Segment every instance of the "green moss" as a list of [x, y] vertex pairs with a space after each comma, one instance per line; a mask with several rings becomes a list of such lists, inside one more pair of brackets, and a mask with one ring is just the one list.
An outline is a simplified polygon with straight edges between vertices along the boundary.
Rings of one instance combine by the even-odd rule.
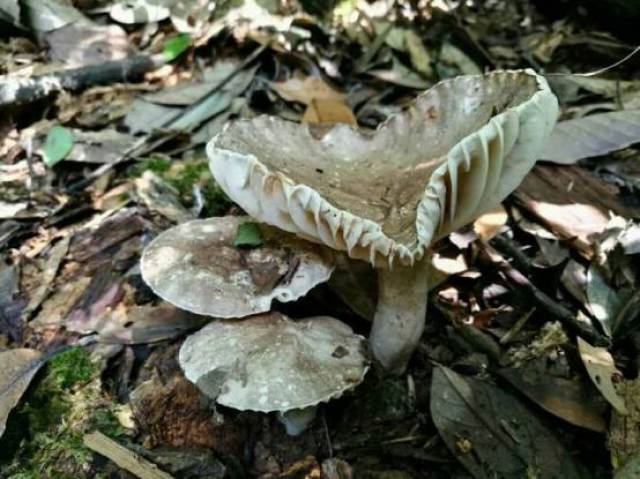
[[150, 170], [155, 173], [160, 174], [164, 173], [169, 170], [171, 165], [171, 161], [165, 158], [159, 157], [150, 157], [137, 164], [131, 171], [131, 175], [135, 177], [143, 176], [144, 171]]
[[191, 160], [180, 160], [172, 161], [157, 157], [152, 157], [142, 162], [135, 167], [132, 173], [135, 176], [141, 176], [145, 171], [150, 170], [154, 172], [177, 190], [183, 204], [188, 207], [192, 206], [194, 202], [193, 191], [195, 185], [199, 186], [204, 202], [202, 216], [206, 217], [222, 215], [232, 204], [230, 200], [217, 184], [210, 173], [207, 160], [203, 158]]
[[111, 437], [123, 436], [124, 432], [113, 412], [112, 405], [104, 400], [101, 393], [99, 379], [100, 370], [84, 349], [77, 348], [65, 352], [53, 358], [28, 391], [24, 401], [10, 417], [5, 435], [0, 441], [0, 477], [15, 479], [38, 479], [45, 478], [60, 479], [89, 477], [96, 478], [90, 467], [92, 452], [84, 446], [82, 437], [86, 432], [98, 430]]
[[92, 362], [88, 353], [83, 348], [75, 348], [56, 356], [50, 361], [48, 369], [49, 372], [48, 377], [58, 386], [63, 389], [68, 389], [76, 385], [88, 382], [97, 374], [97, 366]]

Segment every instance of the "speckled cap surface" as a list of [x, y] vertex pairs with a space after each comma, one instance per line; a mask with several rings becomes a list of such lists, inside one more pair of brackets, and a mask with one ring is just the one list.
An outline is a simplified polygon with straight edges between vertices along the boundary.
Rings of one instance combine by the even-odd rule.
[[365, 339], [353, 333], [350, 327], [336, 319], [326, 316], [295, 320], [278, 313], [269, 313], [238, 321], [214, 321], [184, 341], [179, 354], [179, 362], [187, 378], [220, 404], [237, 409], [265, 412], [281, 412], [313, 406], [339, 396], [358, 385], [364, 378], [369, 366], [365, 350]]
[[247, 217], [226, 216], [186, 222], [165, 231], [156, 237], [144, 250], [141, 260], [141, 272], [144, 280], [158, 296], [180, 308], [198, 314], [222, 318], [240, 318], [250, 315], [269, 311], [274, 299], [284, 302], [293, 301], [303, 296], [316, 285], [328, 280], [334, 268], [333, 255], [330, 250], [297, 238], [267, 225], [258, 225], [263, 241], [262, 246], [248, 249], [234, 247], [234, 242], [240, 225], [252, 221]]

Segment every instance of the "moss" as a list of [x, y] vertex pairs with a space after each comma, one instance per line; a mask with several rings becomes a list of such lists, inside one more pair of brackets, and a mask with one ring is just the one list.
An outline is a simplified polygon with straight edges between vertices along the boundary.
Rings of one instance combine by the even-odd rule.
[[165, 158], [159, 157], [151, 157], [146, 159], [139, 163], [132, 169], [131, 174], [132, 176], [137, 177], [141, 176], [145, 171], [150, 170], [157, 174], [162, 174], [169, 170], [171, 165], [171, 161]]
[[105, 400], [101, 392], [100, 369], [85, 350], [76, 348], [54, 357], [29, 390], [22, 405], [11, 415], [7, 427], [7, 432], [0, 442], [0, 477], [15, 479], [34, 479], [47, 478], [58, 479], [96, 477], [91, 468], [92, 452], [84, 446], [82, 437], [88, 431], [99, 430], [110, 437], [121, 437], [124, 432], [113, 412], [113, 404]]
[[140, 176], [149, 169], [158, 175], [178, 191], [181, 201], [188, 207], [194, 205], [193, 189], [194, 185], [199, 185], [204, 202], [202, 216], [206, 217], [222, 215], [232, 204], [230, 200], [217, 184], [210, 173], [207, 160], [203, 158], [188, 160], [181, 160], [171, 161], [164, 158], [152, 157], [138, 164], [131, 173], [135, 176]]
[[58, 386], [63, 389], [68, 389], [76, 385], [88, 382], [95, 376], [98, 370], [97, 366], [92, 362], [88, 353], [83, 348], [75, 348], [56, 356], [50, 361], [48, 370], [49, 372], [48, 376]]

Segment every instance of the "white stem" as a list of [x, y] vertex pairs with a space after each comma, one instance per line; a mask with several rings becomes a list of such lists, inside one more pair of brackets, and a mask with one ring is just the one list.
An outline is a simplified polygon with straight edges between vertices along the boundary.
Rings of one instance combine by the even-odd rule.
[[297, 436], [303, 433], [315, 418], [317, 413], [317, 406], [312, 406], [301, 409], [295, 409], [284, 412], [278, 413], [278, 419], [285, 427], [287, 434], [291, 436]]
[[424, 259], [412, 267], [396, 266], [392, 270], [384, 269], [378, 269], [378, 288], [379, 292], [378, 303], [370, 335], [370, 343], [374, 357], [379, 361], [384, 369], [393, 374], [402, 374], [405, 370], [408, 362], [419, 340], [424, 329], [427, 305], [429, 260]]

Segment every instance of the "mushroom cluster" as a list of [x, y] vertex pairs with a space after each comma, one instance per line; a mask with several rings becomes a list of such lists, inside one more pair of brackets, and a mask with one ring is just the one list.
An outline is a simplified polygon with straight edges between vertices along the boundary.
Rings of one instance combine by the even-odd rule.
[[333, 250], [375, 266], [378, 277], [378, 303], [369, 339], [372, 355], [388, 373], [403, 373], [425, 325], [428, 284], [427, 251], [434, 242], [499, 204], [515, 188], [533, 166], [559, 114], [557, 101], [544, 78], [529, 69], [459, 77], [441, 82], [418, 97], [405, 111], [389, 119], [372, 133], [345, 125], [303, 125], [268, 116], [232, 122], [206, 146], [212, 174], [224, 192], [258, 222], [264, 243], [256, 249], [239, 249], [233, 244], [237, 231], [251, 219], [230, 217], [190, 221], [162, 233], [145, 250], [141, 264], [143, 278], [159, 296], [186, 310], [218, 318], [184, 342], [178, 359], [188, 378], [221, 404], [240, 409], [280, 413], [289, 433], [298, 434], [313, 416], [315, 405], [338, 396], [361, 382], [368, 368], [363, 339], [337, 319], [325, 317], [292, 320], [270, 310], [272, 300], [294, 301], [330, 277], [334, 265]]
[[[270, 226], [253, 224], [250, 218], [230, 216], [185, 222], [161, 233], [145, 248], [141, 260], [141, 272], [145, 281], [158, 296], [182, 309], [217, 319], [184, 341], [178, 358], [187, 378], [220, 404], [242, 410], [277, 412], [290, 435], [300, 434], [315, 416], [316, 405], [337, 397], [361, 383], [369, 366], [363, 337], [354, 334], [350, 327], [336, 319], [324, 316], [294, 321], [279, 313], [270, 312], [272, 301], [288, 302], [300, 298], [316, 285], [328, 280], [334, 268], [334, 255], [327, 248], [299, 239]], [[249, 248], [237, 246], [238, 233], [244, 227], [254, 228], [261, 245]]]

